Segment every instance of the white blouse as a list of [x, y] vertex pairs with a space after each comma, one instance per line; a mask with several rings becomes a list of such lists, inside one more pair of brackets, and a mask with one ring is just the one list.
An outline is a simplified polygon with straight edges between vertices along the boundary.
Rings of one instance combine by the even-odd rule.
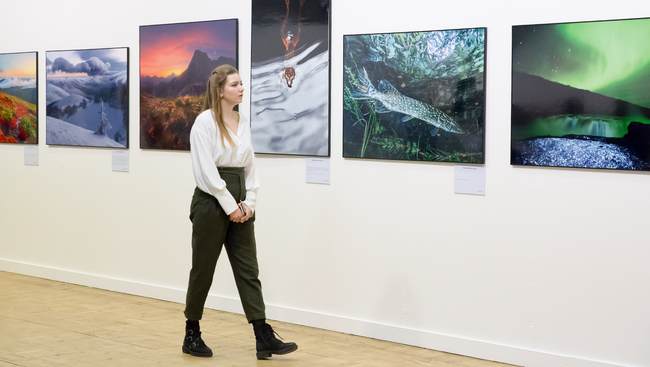
[[217, 167], [244, 167], [246, 190], [246, 198], [244, 202], [251, 210], [255, 210], [257, 191], [260, 185], [255, 171], [254, 152], [251, 140], [251, 131], [248, 121], [240, 114], [239, 124], [237, 134], [232, 133], [228, 127], [228, 131], [236, 146], [231, 146], [224, 136], [224, 146], [217, 132], [216, 124], [212, 111], [208, 109], [200, 114], [196, 119], [190, 133], [191, 153], [194, 174], [197, 185], [201, 190], [214, 196], [226, 213], [230, 214], [238, 209], [238, 203], [226, 188], [226, 183], [221, 179]]

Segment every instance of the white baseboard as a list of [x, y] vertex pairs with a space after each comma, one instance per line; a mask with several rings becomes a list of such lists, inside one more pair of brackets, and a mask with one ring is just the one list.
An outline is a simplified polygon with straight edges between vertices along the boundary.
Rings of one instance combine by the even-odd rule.
[[[623, 367], [620, 365], [553, 354], [458, 337], [382, 324], [365, 320], [360, 320], [267, 304], [267, 315], [269, 319], [378, 339], [488, 360], [529, 367]], [[185, 302], [185, 289], [177, 289], [156, 285], [140, 283], [124, 279], [113, 278], [0, 259], [0, 271], [4, 271], [129, 294], [180, 303]], [[242, 308], [238, 299], [213, 295], [209, 295], [206, 304], [206, 308], [242, 314]]]

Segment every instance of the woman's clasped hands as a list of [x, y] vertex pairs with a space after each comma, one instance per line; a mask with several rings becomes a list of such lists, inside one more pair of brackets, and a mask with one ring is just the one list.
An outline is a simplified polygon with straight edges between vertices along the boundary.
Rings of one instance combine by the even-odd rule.
[[238, 204], [238, 209], [232, 212], [229, 216], [230, 220], [233, 222], [239, 223], [243, 223], [250, 219], [253, 215], [252, 211], [246, 204], [242, 202], [242, 203]]

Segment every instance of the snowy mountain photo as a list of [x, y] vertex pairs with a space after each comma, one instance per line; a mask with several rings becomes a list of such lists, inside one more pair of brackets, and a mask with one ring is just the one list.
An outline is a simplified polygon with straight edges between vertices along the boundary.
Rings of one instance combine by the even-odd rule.
[[0, 143], [12, 143], [37, 144], [38, 123], [37, 102], [38, 98], [37, 77], [37, 52], [32, 52], [21, 53], [0, 54]]
[[128, 66], [128, 48], [115, 48], [111, 49], [78, 50], [70, 51], [47, 51], [47, 69], [46, 98], [47, 132], [47, 144], [99, 147], [113, 147], [128, 148], [129, 107]]

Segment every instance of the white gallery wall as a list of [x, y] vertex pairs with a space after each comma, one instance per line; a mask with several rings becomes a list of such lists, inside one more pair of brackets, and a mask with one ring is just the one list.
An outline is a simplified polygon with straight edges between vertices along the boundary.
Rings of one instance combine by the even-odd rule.
[[[256, 224], [261, 275], [269, 318], [399, 342], [481, 358], [534, 367], [650, 366], [650, 246], [647, 209], [650, 205], [650, 173], [592, 170], [512, 167], [510, 163], [511, 25], [625, 18], [650, 17], [650, 8], [645, 1], [618, 0], [615, 4], [580, 0], [515, 1], [333, 0], [332, 9], [331, 185], [305, 184], [305, 157], [257, 155], [261, 183]], [[239, 66], [246, 85], [250, 79], [251, 8], [248, 1], [113, 1], [88, 5], [76, 2], [22, 1], [1, 3], [0, 52], [39, 51], [39, 102], [40, 166], [23, 165], [24, 146], [0, 144], [0, 270], [25, 274], [184, 303], [190, 260], [191, 224], [187, 216], [194, 183], [189, 153], [139, 149], [139, 25], [239, 18]], [[342, 43], [344, 34], [448, 29], [487, 26], [486, 196], [454, 195], [454, 165], [342, 159]], [[130, 173], [111, 171], [111, 150], [47, 146], [45, 142], [45, 51], [130, 46]], [[228, 262], [221, 258], [207, 307], [242, 312]], [[184, 315], [178, 314], [179, 334], [183, 329]], [[249, 111], [248, 95], [241, 111]], [[300, 334], [290, 337], [300, 344]]]

